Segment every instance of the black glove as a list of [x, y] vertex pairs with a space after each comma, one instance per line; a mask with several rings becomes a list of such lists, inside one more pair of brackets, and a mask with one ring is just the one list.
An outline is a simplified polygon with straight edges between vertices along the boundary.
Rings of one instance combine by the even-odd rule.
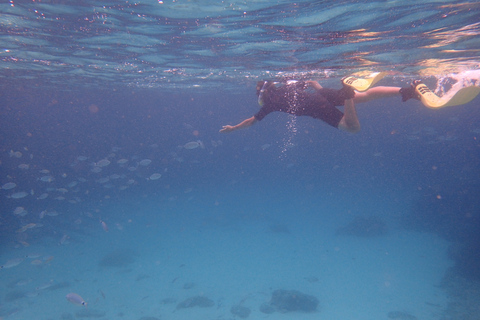
[[355, 97], [355, 91], [352, 87], [345, 85], [343, 85], [343, 88], [338, 91], [339, 96], [343, 99], [345, 100], [352, 99]]
[[411, 85], [410, 87], [402, 88], [400, 89], [399, 93], [400, 93], [402, 97], [402, 101], [404, 102], [410, 99], [415, 99], [419, 100], [419, 97], [415, 89], [417, 85], [423, 83], [419, 80], [414, 80]]

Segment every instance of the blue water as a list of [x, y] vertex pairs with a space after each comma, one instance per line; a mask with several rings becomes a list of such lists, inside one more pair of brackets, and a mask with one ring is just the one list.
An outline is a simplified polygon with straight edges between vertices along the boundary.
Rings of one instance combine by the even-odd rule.
[[[479, 218], [480, 113], [478, 97], [464, 105], [433, 110], [412, 99], [402, 104], [400, 96], [373, 101], [356, 107], [362, 130], [356, 134], [345, 133], [312, 118], [273, 113], [252, 127], [227, 134], [218, 133], [224, 124], [236, 124], [258, 112], [256, 80], [293, 78], [317, 80], [326, 87], [341, 89], [340, 78], [358, 71], [390, 71], [378, 85], [405, 87], [414, 79], [421, 79], [440, 95], [455, 83], [479, 84], [479, 4], [459, 1], [298, 1], [218, 2], [198, 1], [101, 2], [10, 2], [0, 5], [0, 113], [0, 319], [240, 319], [230, 308], [237, 305], [250, 309], [249, 319], [476, 319], [480, 295]], [[295, 290], [319, 300], [315, 312], [275, 310], [267, 314], [262, 307], [274, 305], [273, 294], [277, 290]], [[181, 308], [182, 301], [194, 297], [210, 298], [213, 306]], [[88, 308], [70, 303], [65, 296], [73, 291], [84, 299]]]

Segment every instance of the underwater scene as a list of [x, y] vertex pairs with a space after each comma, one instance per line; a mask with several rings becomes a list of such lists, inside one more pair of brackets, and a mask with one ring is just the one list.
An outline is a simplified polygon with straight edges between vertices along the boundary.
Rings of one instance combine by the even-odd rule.
[[480, 320], [480, 17], [479, 1], [405, 0], [277, 1], [147, 0], [130, 1], [78, 0], [10, 0], [0, 3], [0, 320], [115, 320], [231, 320], [235, 319], [378, 320]]

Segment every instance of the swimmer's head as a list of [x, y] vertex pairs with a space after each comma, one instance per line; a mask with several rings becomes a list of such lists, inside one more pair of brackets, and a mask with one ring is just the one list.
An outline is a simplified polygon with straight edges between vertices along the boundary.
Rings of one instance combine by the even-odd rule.
[[257, 96], [258, 96], [262, 88], [267, 81], [258, 81], [256, 87], [256, 92]]
[[266, 90], [273, 86], [274, 87], [277, 82], [269, 81], [258, 81], [256, 87], [258, 99], [258, 104], [261, 106], [263, 106], [263, 97]]

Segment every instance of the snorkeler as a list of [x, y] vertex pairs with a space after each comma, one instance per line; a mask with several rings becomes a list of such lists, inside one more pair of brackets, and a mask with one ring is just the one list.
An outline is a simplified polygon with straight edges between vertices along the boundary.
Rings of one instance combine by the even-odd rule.
[[[412, 98], [420, 100], [420, 96], [415, 88], [422, 82], [416, 81], [408, 88], [380, 86], [368, 89], [372, 85], [371, 81], [364, 87], [365, 91], [361, 92], [354, 89], [359, 87], [352, 85], [350, 79], [364, 81], [366, 80], [349, 77], [342, 80], [343, 88], [338, 90], [334, 89], [324, 88], [316, 81], [301, 81], [289, 80], [284, 82], [262, 81], [258, 82], [256, 87], [259, 104], [261, 108], [255, 115], [233, 126], [229, 125], [223, 126], [220, 132], [225, 133], [249, 127], [261, 120], [270, 113], [276, 111], [284, 112], [297, 116], [309, 116], [323, 121], [331, 126], [354, 134], [360, 130], [360, 124], [356, 112], [355, 103], [363, 103], [376, 99], [401, 95], [403, 102]], [[336, 108], [344, 105], [344, 113]]]

